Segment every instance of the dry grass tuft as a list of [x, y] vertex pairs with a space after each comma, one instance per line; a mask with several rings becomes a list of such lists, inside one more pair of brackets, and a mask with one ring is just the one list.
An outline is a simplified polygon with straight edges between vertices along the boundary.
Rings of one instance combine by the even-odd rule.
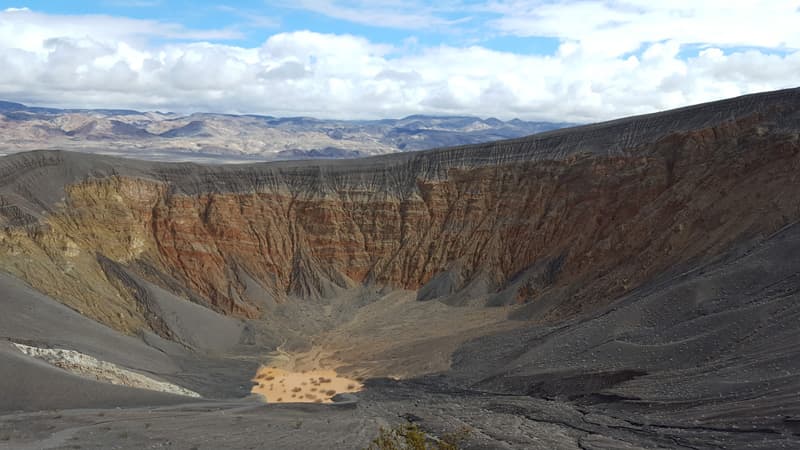
[[464, 441], [470, 435], [470, 430], [465, 428], [455, 433], [443, 435], [440, 439], [430, 436], [420, 429], [418, 425], [409, 422], [408, 424], [400, 425], [390, 429], [381, 428], [378, 437], [374, 439], [366, 450], [458, 450], [460, 443]]

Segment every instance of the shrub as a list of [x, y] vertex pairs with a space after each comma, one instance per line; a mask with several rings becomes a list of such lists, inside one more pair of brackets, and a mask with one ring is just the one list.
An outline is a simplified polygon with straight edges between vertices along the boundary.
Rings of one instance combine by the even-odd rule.
[[366, 450], [458, 450], [460, 443], [467, 438], [470, 432], [467, 428], [463, 429], [455, 433], [445, 435], [438, 439], [429, 436], [416, 425], [411, 423], [396, 426], [390, 429], [381, 428], [378, 437], [374, 439]]

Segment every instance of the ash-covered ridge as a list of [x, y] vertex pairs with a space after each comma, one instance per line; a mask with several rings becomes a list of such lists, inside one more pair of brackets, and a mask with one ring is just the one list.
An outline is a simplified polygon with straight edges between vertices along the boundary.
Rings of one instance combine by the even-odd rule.
[[286, 177], [304, 178], [324, 189], [343, 183], [381, 184], [388, 187], [397, 179], [403, 179], [406, 186], [414, 185], [408, 179], [446, 177], [449, 169], [488, 166], [544, 160], [560, 160], [578, 155], [589, 156], [624, 156], [669, 135], [734, 123], [746, 119], [759, 123], [762, 132], [796, 132], [800, 88], [795, 88], [741, 97], [663, 112], [541, 133], [521, 138], [418, 152], [402, 153], [351, 160], [316, 160], [286, 161], [220, 166], [208, 166], [192, 163], [168, 163], [148, 162], [97, 155], [89, 155], [65, 151], [37, 151], [11, 155], [0, 162], [0, 177], [20, 176], [30, 169], [48, 169], [68, 183], [87, 176], [98, 177], [113, 175], [143, 176], [173, 183], [188, 193], [252, 189], [287, 182]]

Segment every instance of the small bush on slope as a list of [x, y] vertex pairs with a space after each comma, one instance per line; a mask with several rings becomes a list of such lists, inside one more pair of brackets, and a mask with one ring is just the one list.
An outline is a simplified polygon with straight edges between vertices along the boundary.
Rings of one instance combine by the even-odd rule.
[[458, 450], [458, 444], [466, 438], [470, 431], [465, 429], [453, 434], [448, 434], [439, 439], [434, 439], [430, 437], [415, 424], [410, 423], [408, 424], [398, 425], [390, 429], [381, 428], [378, 437], [374, 439], [366, 450]]

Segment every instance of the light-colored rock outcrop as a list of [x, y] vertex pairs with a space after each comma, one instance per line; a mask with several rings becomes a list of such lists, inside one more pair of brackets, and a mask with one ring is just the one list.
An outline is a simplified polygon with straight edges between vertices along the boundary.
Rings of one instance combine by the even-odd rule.
[[14, 343], [15, 347], [28, 356], [39, 359], [67, 371], [83, 377], [106, 383], [156, 391], [172, 394], [198, 398], [201, 397], [198, 393], [168, 382], [159, 381], [147, 376], [121, 367], [109, 362], [100, 360], [85, 354], [76, 351], [61, 349], [39, 348], [18, 343]]

